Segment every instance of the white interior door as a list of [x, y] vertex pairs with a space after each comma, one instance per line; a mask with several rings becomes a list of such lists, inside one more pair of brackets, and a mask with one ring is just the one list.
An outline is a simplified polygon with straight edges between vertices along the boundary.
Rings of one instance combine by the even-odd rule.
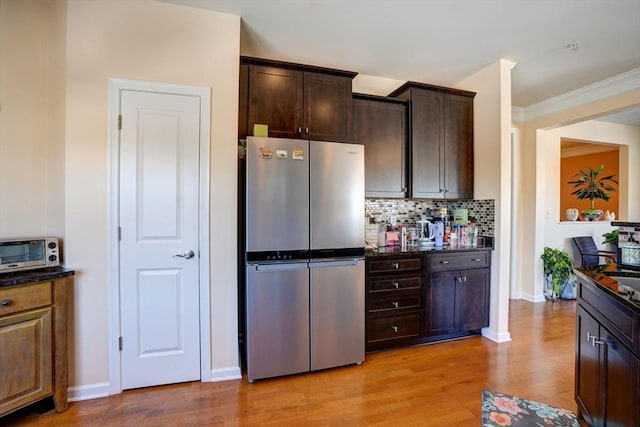
[[120, 298], [122, 346], [121, 353], [121, 376], [123, 389], [142, 387], [200, 379], [200, 346], [198, 260], [198, 198], [200, 99], [193, 96], [126, 90], [121, 93], [120, 172]]

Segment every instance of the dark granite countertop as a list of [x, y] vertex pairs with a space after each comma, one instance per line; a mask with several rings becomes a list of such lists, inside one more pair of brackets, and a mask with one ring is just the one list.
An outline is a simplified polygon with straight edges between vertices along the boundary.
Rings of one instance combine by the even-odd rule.
[[75, 275], [75, 270], [62, 267], [50, 267], [41, 269], [7, 273], [0, 273], [0, 287], [20, 285], [42, 281], [51, 280]]
[[580, 278], [588, 280], [636, 312], [640, 314], [640, 292], [627, 292], [616, 279], [616, 277], [627, 277], [640, 278], [640, 271], [619, 268], [614, 262], [605, 266], [600, 266], [593, 268], [582, 268], [584, 267], [575, 268], [574, 271]]
[[379, 248], [370, 248], [365, 251], [365, 257], [371, 257], [408, 254], [407, 255], [419, 253], [419, 254], [426, 253], [441, 253], [464, 252], [485, 251], [489, 251], [495, 249], [491, 246], [481, 246], [460, 248], [462, 247], [455, 248], [451, 248], [447, 245], [439, 248], [432, 246], [421, 248], [417, 246], [408, 246], [404, 249], [400, 246], [391, 246]]

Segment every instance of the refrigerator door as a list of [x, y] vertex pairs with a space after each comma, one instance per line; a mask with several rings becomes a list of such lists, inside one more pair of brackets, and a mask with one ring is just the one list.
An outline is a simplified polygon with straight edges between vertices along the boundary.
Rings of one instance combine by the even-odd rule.
[[310, 201], [310, 250], [350, 248], [364, 248], [364, 231], [365, 227], [364, 196], [364, 146], [353, 144], [310, 141], [310, 152], [312, 160], [310, 168], [310, 186], [311, 190]]
[[303, 140], [271, 138], [247, 137], [246, 170], [246, 252], [293, 250], [309, 250], [309, 141]]
[[311, 276], [311, 370], [316, 370], [356, 363], [360, 363], [364, 360], [365, 344], [364, 320], [365, 316], [364, 300], [364, 259], [352, 259], [344, 261], [313, 262], [309, 264]]
[[246, 269], [247, 279], [246, 315], [247, 333], [247, 374], [250, 382], [256, 379], [272, 377], [309, 371], [309, 271], [307, 263], [293, 263], [289, 264], [266, 264], [248, 265]]

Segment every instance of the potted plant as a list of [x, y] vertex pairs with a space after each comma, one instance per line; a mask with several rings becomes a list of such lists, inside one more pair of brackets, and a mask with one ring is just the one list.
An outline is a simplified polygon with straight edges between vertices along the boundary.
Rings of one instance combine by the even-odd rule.
[[611, 175], [601, 176], [604, 169], [603, 163], [597, 170], [590, 167], [586, 170], [581, 170], [574, 176], [574, 180], [567, 182], [574, 185], [574, 190], [570, 195], [576, 195], [579, 200], [590, 199], [590, 208], [582, 211], [583, 216], [590, 221], [599, 220], [603, 214], [602, 210], [595, 209], [595, 199], [601, 199], [607, 202], [610, 198], [610, 192], [615, 191], [613, 184], [617, 185], [618, 181], [614, 179], [616, 175]]
[[568, 298], [575, 298], [575, 294], [565, 290], [569, 280], [573, 275], [573, 263], [569, 254], [564, 250], [545, 247], [541, 259], [543, 260], [545, 279], [544, 293], [545, 299], [554, 301], [564, 295]]

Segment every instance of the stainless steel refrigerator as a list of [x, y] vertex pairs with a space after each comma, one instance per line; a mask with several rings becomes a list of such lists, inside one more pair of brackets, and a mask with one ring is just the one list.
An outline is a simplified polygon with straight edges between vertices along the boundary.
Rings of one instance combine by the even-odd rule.
[[250, 382], [260, 379], [363, 362], [364, 355], [364, 149], [361, 145], [289, 139], [249, 137], [247, 141], [246, 166], [246, 334], [247, 374]]

